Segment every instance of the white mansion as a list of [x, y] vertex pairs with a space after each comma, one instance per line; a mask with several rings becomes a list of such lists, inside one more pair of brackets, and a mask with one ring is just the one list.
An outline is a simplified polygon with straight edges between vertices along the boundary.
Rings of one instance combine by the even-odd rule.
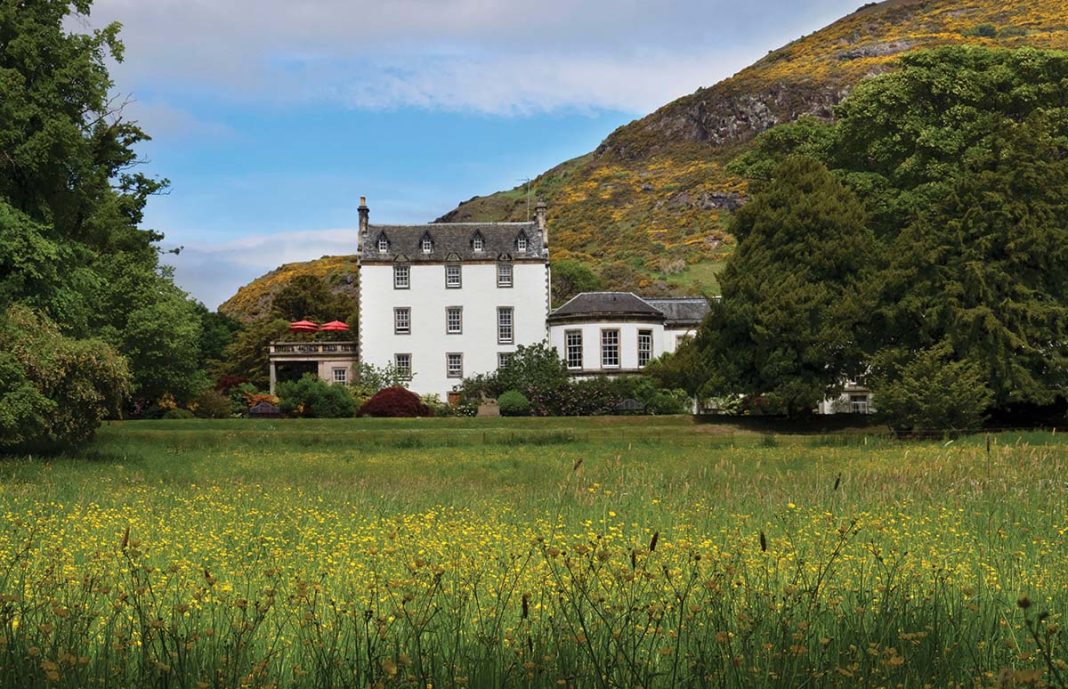
[[[360, 198], [357, 246], [359, 319], [355, 342], [271, 343], [271, 391], [280, 370], [315, 373], [329, 382], [351, 381], [360, 362], [380, 367], [393, 366], [410, 378], [409, 388], [420, 394], [435, 394], [445, 398], [465, 377], [493, 371], [506, 363], [519, 346], [547, 341], [558, 353], [574, 376], [584, 377], [636, 373], [662, 354], [675, 351], [684, 338], [692, 336], [710, 308], [704, 297], [644, 298], [629, 292], [594, 292], [578, 294], [556, 309], [551, 309], [549, 234], [544, 203], [536, 204], [534, 221], [498, 223], [438, 223], [418, 225], [371, 225], [365, 198]], [[822, 414], [837, 411], [829, 400]], [[859, 391], [853, 391], [852, 402], [859, 400]]]
[[638, 372], [651, 359], [676, 348], [680, 336], [693, 332], [709, 307], [705, 299], [661, 300], [662, 306], [629, 293], [587, 293], [576, 296], [554, 312], [551, 308], [549, 236], [544, 203], [536, 204], [534, 221], [506, 223], [439, 223], [423, 225], [371, 225], [365, 200], [361, 198], [358, 235], [359, 315], [357, 348], [359, 361], [379, 366], [391, 364], [412, 376], [411, 389], [421, 394], [437, 394], [444, 397], [466, 376], [491, 372], [505, 363], [518, 347], [549, 340], [576, 376]]

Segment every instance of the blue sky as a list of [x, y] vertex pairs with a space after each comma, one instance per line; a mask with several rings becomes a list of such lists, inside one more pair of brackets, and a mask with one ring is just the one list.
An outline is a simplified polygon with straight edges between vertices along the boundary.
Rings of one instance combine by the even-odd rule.
[[139, 121], [154, 140], [141, 147], [147, 173], [171, 179], [170, 194], [150, 200], [145, 225], [166, 233], [165, 248], [184, 247], [179, 255], [170, 257], [179, 285], [213, 308], [248, 281], [282, 263], [354, 252], [355, 205], [366, 194], [374, 222], [425, 222], [447, 212], [463, 199], [514, 186], [564, 160], [591, 151], [611, 130], [678, 97], [723, 79], [780, 45], [819, 28], [861, 5], [861, 0], [648, 1], [612, 0], [518, 2], [503, 0], [96, 0], [91, 17], [72, 20], [73, 31], [121, 20], [126, 48], [125, 62], [112, 66], [117, 96], [128, 101], [124, 114]]

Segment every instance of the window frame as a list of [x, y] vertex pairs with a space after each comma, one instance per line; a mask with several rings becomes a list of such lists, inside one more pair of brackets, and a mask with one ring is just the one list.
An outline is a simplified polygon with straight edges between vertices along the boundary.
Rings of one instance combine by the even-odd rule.
[[379, 237], [376, 242], [377, 246], [377, 250], [379, 254], [383, 254], [388, 253], [389, 247], [389, 240], [385, 237]]
[[[450, 379], [463, 379], [463, 352], [447, 352], [445, 356], [446, 358], [446, 377]], [[459, 361], [459, 367], [457, 372], [453, 373], [451, 365], [452, 357], [457, 357]]]
[[517, 237], [516, 246], [517, 252], [526, 253], [529, 245], [529, 241], [525, 234], [522, 234]]
[[[446, 289], [458, 289], [462, 288], [462, 265], [457, 263], [445, 264], [445, 285]], [[450, 284], [449, 275], [450, 269], [455, 269], [457, 280], [455, 284]]]
[[[515, 344], [515, 308], [512, 306], [497, 306], [497, 344]], [[508, 338], [502, 337], [502, 316], [507, 313], [508, 315]]]
[[420, 242], [420, 249], [423, 254], [429, 254], [433, 252], [433, 240], [428, 236], [424, 236]]
[[[621, 369], [621, 340], [619, 328], [603, 328], [599, 331], [601, 332], [600, 341], [601, 349], [600, 353], [601, 369]], [[609, 350], [606, 347], [606, 336], [610, 334], [614, 335], [614, 339], [615, 363], [606, 363], [606, 354]]]
[[[348, 367], [332, 367], [332, 378], [331, 382], [334, 384], [348, 384]], [[337, 375], [341, 374], [340, 379]]]
[[[650, 329], [641, 329], [637, 331], [637, 364], [639, 369], [644, 367], [652, 360], [654, 348], [653, 343], [653, 331]], [[647, 338], [648, 347], [647, 350], [643, 350], [643, 338]], [[646, 359], [643, 362], [643, 353]]]
[[[463, 333], [463, 307], [458, 305], [445, 306], [445, 334], [450, 335]], [[450, 329], [450, 312], [458, 312], [458, 327], [454, 330]]]
[[[498, 364], [497, 368], [499, 369], [503, 368], [514, 358], [515, 352], [498, 352], [497, 358], [498, 360]], [[504, 359], [508, 359], [505, 361]]]
[[472, 239], [472, 248], [474, 252], [480, 253], [484, 251], [484, 246], [485, 242], [483, 237], [479, 234], [476, 234]]
[[[393, 266], [393, 286], [395, 290], [405, 290], [410, 289], [411, 283], [411, 266], [406, 264], [398, 264]], [[399, 284], [398, 278], [402, 274], [406, 277], [403, 285]]]
[[[580, 370], [584, 368], [583, 358], [584, 338], [582, 329], [568, 329], [564, 333], [565, 364], [569, 370]], [[572, 365], [572, 355], [574, 345], [568, 340], [572, 336], [578, 336], [577, 351], [577, 364]]]
[[[412, 379], [412, 353], [394, 353], [394, 367], [398, 375], [401, 379], [408, 380]], [[400, 364], [400, 357], [407, 357], [407, 366], [403, 368]]]
[[[411, 307], [394, 307], [394, 335], [411, 335], [412, 327]], [[402, 328], [399, 322], [399, 317], [402, 312], [407, 320], [406, 330]]]
[[[504, 261], [497, 262], [497, 287], [511, 289], [514, 285], [514, 269], [512, 263]], [[507, 281], [505, 281], [501, 278], [506, 274], [507, 276]]]

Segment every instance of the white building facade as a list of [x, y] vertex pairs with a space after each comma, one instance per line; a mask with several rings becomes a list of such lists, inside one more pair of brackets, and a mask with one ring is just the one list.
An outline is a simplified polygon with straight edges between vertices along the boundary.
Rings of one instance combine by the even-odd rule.
[[546, 338], [546, 316], [550, 302], [548, 239], [544, 205], [538, 204], [535, 221], [522, 223], [440, 223], [424, 225], [370, 225], [367, 203], [361, 198], [358, 246], [359, 274], [359, 355], [362, 362], [381, 367], [392, 365], [411, 376], [409, 388], [420, 394], [436, 394], [444, 398], [463, 378], [496, 370], [521, 345], [532, 345]]
[[[392, 366], [408, 378], [407, 387], [420, 395], [433, 394], [445, 399], [466, 377], [493, 372], [505, 364], [518, 348], [547, 341], [558, 353], [572, 375], [580, 378], [637, 374], [660, 355], [675, 352], [686, 339], [694, 337], [711, 306], [704, 297], [644, 298], [629, 292], [581, 292], [555, 310], [551, 310], [549, 242], [545, 205], [537, 203], [534, 221], [503, 223], [437, 223], [418, 225], [371, 225], [365, 199], [361, 197], [357, 246], [359, 323], [355, 342], [274, 342], [270, 350], [271, 390], [282, 372], [291, 378], [310, 372], [331, 383], [352, 383], [361, 363], [382, 367]], [[870, 391], [851, 382], [839, 398], [819, 403], [820, 414], [874, 412]]]
[[821, 401], [817, 406], [817, 413], [822, 415], [845, 414], [854, 414], [863, 415], [876, 413], [872, 393], [868, 388], [850, 380], [846, 382], [843, 391], [838, 397]]
[[709, 307], [708, 302], [701, 298], [661, 299], [644, 299], [628, 292], [592, 292], [577, 295], [548, 315], [549, 343], [559, 352], [569, 371], [576, 377], [607, 376], [638, 373], [651, 361], [666, 353], [674, 352], [685, 337], [692, 337]]

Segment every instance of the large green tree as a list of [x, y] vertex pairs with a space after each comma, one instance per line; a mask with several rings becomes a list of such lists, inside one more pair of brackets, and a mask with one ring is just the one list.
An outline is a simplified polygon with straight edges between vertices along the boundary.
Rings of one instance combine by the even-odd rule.
[[864, 360], [858, 330], [866, 311], [858, 297], [875, 264], [876, 244], [860, 201], [816, 159], [793, 155], [775, 169], [772, 181], [736, 215], [732, 230], [738, 241], [737, 250], [720, 278], [723, 294], [699, 332], [697, 346], [704, 352], [710, 377], [702, 392], [707, 395], [744, 394], [773, 396], [792, 416], [810, 413], [819, 401], [838, 392], [847, 378], [861, 374]]
[[884, 360], [896, 361], [910, 352], [945, 343], [953, 360], [973, 362], [992, 391], [997, 407], [1017, 403], [1050, 404], [1068, 388], [1068, 139], [1053, 135], [1049, 115], [1037, 111], [1019, 124], [1007, 124], [990, 139], [990, 150], [974, 156], [948, 181], [946, 194], [928, 207], [892, 241], [891, 259], [876, 285], [879, 344]]
[[[938, 351], [938, 359], [978, 374], [995, 407], [1023, 403], [1048, 404], [1063, 396], [1068, 385], [1068, 293], [1068, 206], [1068, 103], [1063, 96], [1068, 77], [1068, 53], [1026, 49], [1013, 51], [957, 47], [905, 55], [893, 72], [862, 82], [836, 110], [832, 124], [806, 120], [772, 130], [760, 138], [752, 150], [732, 163], [734, 170], [751, 178], [758, 193], [772, 182], [770, 171], [797, 151], [815, 156], [862, 199], [879, 246], [880, 269], [862, 285], [867, 312], [856, 330], [874, 381], [885, 390], [899, 383], [920, 352]], [[785, 272], [798, 257], [785, 255], [771, 259]]]
[[291, 321], [307, 319], [320, 322], [338, 320], [349, 323], [355, 323], [355, 300], [342, 294], [334, 293], [323, 279], [313, 275], [302, 275], [293, 279], [272, 298], [271, 312], [274, 316]]
[[71, 341], [93, 338], [93, 348], [102, 341], [126, 357], [133, 377], [132, 394], [148, 398], [170, 391], [183, 397], [192, 394], [201, 358], [201, 319], [158, 259], [160, 234], [140, 227], [147, 200], [168, 183], [137, 172], [137, 145], [149, 138], [135, 123], [125, 119], [108, 73], [108, 61], [124, 59], [117, 22], [95, 31], [72, 31], [72, 16], [90, 14], [91, 0], [25, 2], [0, 0], [0, 299], [34, 309]]

